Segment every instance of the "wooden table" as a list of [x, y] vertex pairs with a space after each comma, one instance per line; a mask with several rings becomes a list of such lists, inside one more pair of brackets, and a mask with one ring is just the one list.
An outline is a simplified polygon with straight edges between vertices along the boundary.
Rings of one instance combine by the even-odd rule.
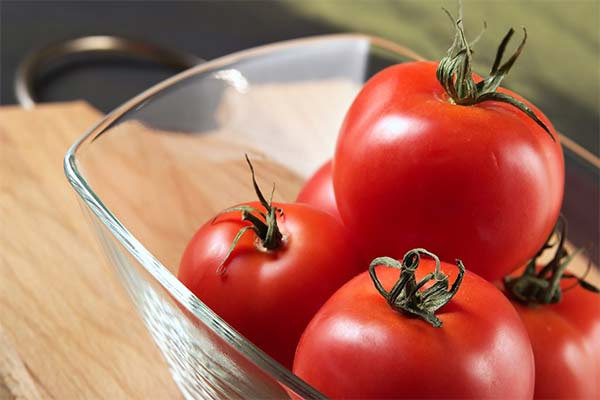
[[170, 376], [165, 362], [149, 336], [114, 272], [106, 262], [85, 222], [76, 198], [63, 173], [62, 160], [69, 145], [103, 116], [84, 102], [40, 106], [29, 112], [15, 106], [0, 108], [0, 142], [2, 166], [0, 178], [0, 218], [2, 229], [0, 261], [0, 399], [178, 399], [182, 397]]

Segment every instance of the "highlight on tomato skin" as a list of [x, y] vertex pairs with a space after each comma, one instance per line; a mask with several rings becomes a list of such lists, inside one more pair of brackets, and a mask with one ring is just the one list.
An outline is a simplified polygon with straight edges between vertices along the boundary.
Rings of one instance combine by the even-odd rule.
[[[339, 289], [321, 308], [307, 327], [297, 346], [293, 372], [330, 398], [499, 398], [524, 399], [533, 397], [535, 369], [532, 350], [527, 333], [514, 308], [502, 293], [490, 283], [466, 270], [458, 288], [447, 304], [442, 306], [436, 313], [442, 325], [437, 328], [426, 320], [409, 313], [395, 309], [376, 287], [369, 272], [363, 272]], [[376, 275], [385, 292], [390, 294], [403, 276], [406, 265], [403, 261], [401, 271], [380, 265], [375, 266]], [[448, 285], [440, 293], [450, 292], [461, 273], [457, 265], [440, 262], [440, 271], [447, 276]], [[436, 260], [421, 258], [415, 272], [416, 283], [436, 270]], [[422, 293], [433, 286], [432, 282], [420, 289]]]
[[[516, 53], [503, 64], [501, 51], [489, 77], [480, 78], [471, 71], [471, 50], [464, 38], [461, 23], [456, 23], [459, 34], [455, 44], [441, 62], [411, 62], [392, 66], [379, 72], [366, 83], [348, 110], [340, 130], [333, 162], [333, 183], [338, 209], [344, 223], [351, 232], [360, 232], [362, 250], [370, 259], [383, 254], [398, 258], [411, 248], [423, 246], [449, 262], [458, 257], [473, 271], [490, 281], [495, 281], [526, 263], [543, 243], [551, 231], [560, 211], [564, 188], [564, 159], [557, 133], [546, 116], [526, 99], [498, 85], [523, 48], [524, 38]], [[504, 48], [513, 33], [509, 32], [499, 48]]]

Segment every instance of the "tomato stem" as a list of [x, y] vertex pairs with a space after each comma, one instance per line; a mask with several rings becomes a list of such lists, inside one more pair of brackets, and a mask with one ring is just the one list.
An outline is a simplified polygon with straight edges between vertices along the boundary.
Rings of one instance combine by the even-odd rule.
[[437, 78], [454, 104], [468, 106], [487, 101], [494, 101], [503, 102], [513, 106], [526, 114], [548, 133], [552, 140], [557, 141], [549, 129], [525, 103], [505, 93], [497, 92], [500, 84], [511, 68], [523, 50], [527, 37], [527, 30], [523, 27], [524, 37], [517, 49], [505, 63], [501, 64], [506, 47], [514, 33], [514, 28], [509, 30], [498, 47], [496, 57], [488, 77], [479, 82], [475, 82], [471, 68], [472, 62], [472, 51], [471, 47], [479, 38], [481, 34], [471, 43], [466, 40], [463, 23], [462, 10], [462, 5], [459, 5], [459, 18], [454, 20], [450, 12], [444, 9], [456, 28], [456, 34], [452, 45], [449, 49], [446, 56], [440, 61], [436, 73]]
[[[579, 278], [566, 272], [567, 266], [576, 255], [581, 252], [581, 248], [570, 254], [565, 247], [567, 227], [566, 219], [561, 214], [553, 231], [546, 242], [534, 257], [528, 262], [522, 275], [517, 277], [508, 276], [504, 278], [504, 286], [513, 299], [530, 306], [542, 304], [551, 304], [560, 302], [563, 292], [560, 285], [561, 279], [577, 279], [577, 283], [585, 289], [596, 293], [600, 293], [599, 289], [584, 280], [586, 276]], [[548, 263], [537, 270], [538, 266], [538, 260], [544, 252], [552, 247], [556, 248], [553, 258]]]
[[259, 241], [262, 248], [271, 251], [279, 249], [284, 243], [284, 238], [277, 224], [277, 214], [283, 215], [283, 209], [272, 206], [272, 200], [275, 189], [274, 185], [272, 190], [269, 201], [267, 201], [257, 183], [253, 166], [247, 154], [244, 154], [251, 172], [252, 180], [255, 192], [262, 206], [266, 212], [250, 206], [244, 205], [232, 207], [224, 210], [218, 215], [234, 211], [241, 211], [241, 217], [242, 221], [249, 221], [251, 224], [240, 229], [234, 238], [230, 247], [225, 257], [217, 269], [217, 272], [220, 276], [226, 272], [226, 263], [241, 237], [249, 230], [254, 231]]
[[[458, 290], [464, 276], [465, 268], [460, 260], [456, 260], [459, 271], [458, 275], [450, 289], [448, 276], [440, 270], [441, 263], [436, 255], [422, 248], [416, 248], [406, 253], [401, 263], [391, 257], [379, 257], [370, 262], [369, 273], [376, 288], [389, 304], [394, 309], [423, 319], [435, 327], [442, 327], [442, 322], [434, 313], [448, 303], [454, 296]], [[376, 274], [375, 267], [381, 265], [401, 270], [400, 277], [389, 292], [384, 289]], [[421, 255], [427, 255], [435, 260], [435, 270], [424, 277], [417, 283], [415, 273], [419, 265]], [[431, 281], [435, 281], [430, 287], [422, 288]]]

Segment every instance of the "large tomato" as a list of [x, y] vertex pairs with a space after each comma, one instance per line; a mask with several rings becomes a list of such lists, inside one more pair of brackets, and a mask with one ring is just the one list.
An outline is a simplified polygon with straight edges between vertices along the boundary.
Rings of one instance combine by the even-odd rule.
[[[364, 272], [339, 289], [322, 307], [308, 326], [299, 343], [294, 364], [294, 372], [330, 398], [487, 398], [524, 399], [533, 397], [534, 369], [533, 355], [527, 334], [514, 308], [498, 289], [483, 279], [467, 271], [454, 296], [439, 312], [438, 317], [443, 326], [436, 328], [424, 320], [396, 310], [375, 286], [369, 273]], [[457, 266], [441, 263], [442, 274], [435, 272], [436, 264], [431, 260], [415, 260], [414, 251], [403, 259], [400, 276], [397, 270], [377, 265], [376, 274], [387, 296], [403, 285], [403, 290], [392, 304], [396, 305], [399, 301], [408, 304], [440, 305], [435, 295], [424, 294], [428, 291], [421, 289], [416, 296], [410, 297], [411, 287], [397, 283], [411, 281], [409, 266], [417, 267], [412, 287], [427, 274], [436, 283], [426, 287], [442, 286], [441, 297], [451, 291], [450, 282], [457, 280]], [[372, 263], [372, 267], [380, 263], [378, 258]]]
[[[341, 217], [350, 230], [360, 233], [367, 255], [374, 257], [381, 254], [399, 257], [410, 248], [422, 246], [434, 251], [444, 260], [462, 259], [471, 270], [490, 280], [498, 279], [525, 263], [543, 243], [551, 231], [561, 206], [564, 182], [564, 161], [557, 135], [547, 118], [535, 107], [517, 94], [501, 88], [491, 92], [474, 91], [481, 79], [470, 73], [461, 81], [471, 80], [473, 91], [465, 100], [456, 95], [459, 78], [455, 70], [447, 70], [448, 62], [442, 65], [444, 86], [436, 77], [439, 64], [432, 62], [412, 62], [389, 67], [369, 80], [353, 102], [341, 127], [333, 164], [333, 180], [337, 203]], [[507, 69], [502, 65], [492, 76], [498, 76]], [[507, 103], [508, 95], [519, 108]], [[497, 80], [481, 88], [488, 90]]]
[[295, 348], [302, 332], [314, 314], [333, 292], [364, 268], [358, 262], [348, 241], [344, 227], [333, 217], [326, 213], [301, 204], [269, 204], [259, 193], [260, 202], [249, 203], [234, 207], [204, 224], [191, 239], [182, 257], [178, 277], [201, 300], [247, 338], [286, 367], [291, 368]]
[[324, 211], [342, 221], [337, 207], [333, 185], [332, 176], [332, 160], [329, 160], [320, 167], [306, 182], [299, 193], [296, 200], [299, 203], [308, 204], [316, 208]]
[[[534, 353], [536, 370], [535, 398], [596, 399], [600, 397], [600, 296], [592, 291], [598, 290], [588, 285], [586, 289], [570, 279], [564, 279], [563, 272], [569, 256], [560, 248], [548, 265], [537, 265], [535, 257], [527, 268], [519, 272], [520, 276], [507, 278], [505, 291], [512, 300], [528, 332]], [[559, 282], [559, 286], [552, 286], [554, 281]]]

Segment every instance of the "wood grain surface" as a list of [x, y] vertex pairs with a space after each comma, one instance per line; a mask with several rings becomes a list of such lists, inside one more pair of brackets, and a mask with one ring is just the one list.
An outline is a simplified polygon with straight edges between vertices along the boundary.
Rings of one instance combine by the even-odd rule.
[[0, 400], [8, 399], [31, 400], [47, 399], [47, 396], [43, 395], [38, 389], [32, 377], [19, 354], [17, 352], [16, 346], [3, 330], [2, 326], [0, 326]]
[[0, 398], [15, 399], [177, 399], [182, 397], [170, 377], [166, 364], [151, 340], [119, 282], [101, 254], [84, 219], [74, 193], [68, 184], [62, 169], [62, 160], [70, 144], [102, 116], [84, 103], [41, 106], [30, 112], [13, 106], [0, 109], [0, 142], [2, 165], [0, 180], [0, 215], [2, 237], [0, 255], [0, 322], [5, 332], [0, 343]]
[[185, 134], [157, 129], [134, 120], [122, 123], [112, 128], [110, 133], [93, 142], [93, 151], [87, 152], [81, 166], [84, 176], [102, 202], [128, 230], [133, 235], [165, 266], [175, 275], [181, 257], [189, 240], [200, 226], [225, 208], [244, 202], [256, 200], [250, 173], [243, 154], [248, 155], [256, 171], [256, 178], [266, 196], [275, 182], [274, 201], [285, 202], [294, 201], [303, 180], [298, 174], [272, 160], [268, 155], [243, 141], [226, 135], [225, 130], [212, 131], [201, 134]]

